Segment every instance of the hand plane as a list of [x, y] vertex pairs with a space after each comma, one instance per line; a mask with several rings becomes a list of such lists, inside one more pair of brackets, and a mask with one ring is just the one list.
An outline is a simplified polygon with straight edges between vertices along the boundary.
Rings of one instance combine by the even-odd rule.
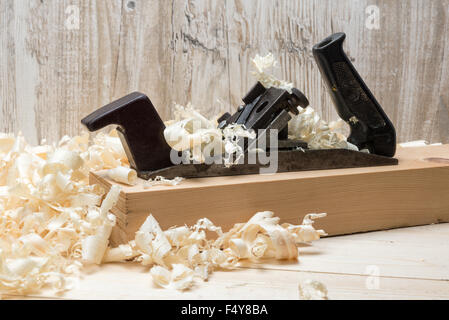
[[[230, 125], [239, 124], [258, 133], [255, 141], [245, 141], [244, 152], [249, 155], [261, 139], [268, 139], [268, 133], [272, 130], [277, 133], [277, 141], [266, 150], [268, 155], [276, 151], [277, 167], [276, 172], [291, 172], [295, 171], [395, 165], [399, 162], [395, 159], [396, 137], [394, 127], [342, 49], [345, 33], [337, 33], [325, 39], [313, 47], [314, 56], [340, 117], [349, 124], [351, 132], [347, 140], [360, 149], [368, 149], [369, 153], [343, 149], [311, 150], [304, 141], [288, 140], [288, 123], [294, 114], [298, 114], [298, 107], [304, 108], [309, 105], [307, 98], [300, 90], [293, 88], [291, 92], [278, 88], [266, 88], [259, 82], [242, 98], [243, 103], [233, 115], [226, 113], [218, 119], [218, 128], [223, 129]], [[130, 164], [137, 172], [139, 177], [146, 179], [162, 176], [166, 178], [182, 177], [191, 178], [253, 174], [262, 172], [270, 165], [256, 157], [256, 162], [247, 161], [248, 157], [241, 163], [229, 167], [222, 164], [205, 164], [191, 163], [173, 164], [170, 158], [171, 148], [166, 142], [164, 136], [165, 126], [149, 98], [142, 93], [134, 92], [101, 108], [81, 120], [89, 131], [95, 131], [112, 124], [118, 125], [117, 130]]]

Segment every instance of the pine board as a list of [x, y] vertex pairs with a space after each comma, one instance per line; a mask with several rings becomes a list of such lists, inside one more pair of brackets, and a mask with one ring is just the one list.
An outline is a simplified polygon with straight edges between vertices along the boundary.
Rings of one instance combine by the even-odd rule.
[[[134, 234], [150, 213], [154, 215], [164, 229], [176, 225], [193, 225], [199, 218], [207, 217], [226, 230], [236, 223], [246, 221], [256, 212], [268, 210], [273, 211], [285, 222], [298, 224], [305, 214], [313, 212], [327, 212], [329, 216], [316, 222], [316, 227], [325, 229], [330, 235], [337, 235], [444, 222], [449, 222], [449, 145], [409, 148], [398, 148], [397, 156], [400, 165], [393, 166], [281, 173], [270, 175], [256, 175], [194, 179], [185, 180], [179, 186], [156, 186], [144, 189], [141, 179], [135, 187], [123, 186], [119, 201], [113, 211], [117, 217], [118, 223], [113, 232], [112, 243], [119, 243], [134, 239]], [[91, 173], [90, 182], [100, 184], [107, 190], [113, 182], [107, 179], [104, 172]]]

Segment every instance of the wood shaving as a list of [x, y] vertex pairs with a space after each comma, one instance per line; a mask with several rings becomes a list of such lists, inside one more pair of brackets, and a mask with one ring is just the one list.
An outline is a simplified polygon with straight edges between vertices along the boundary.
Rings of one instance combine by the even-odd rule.
[[205, 162], [207, 157], [210, 157], [217, 153], [220, 155], [223, 149], [222, 144], [222, 131], [218, 129], [215, 121], [207, 119], [203, 116], [189, 104], [185, 107], [177, 104], [175, 107], [175, 120], [167, 123], [167, 127], [164, 131], [164, 136], [167, 142], [174, 150], [183, 151], [188, 154], [191, 160], [201, 163]]
[[116, 247], [114, 248], [108, 247], [103, 257], [102, 263], [113, 262], [126, 261], [136, 257], [139, 254], [132, 248], [134, 247], [129, 244], [123, 244]]
[[127, 167], [122, 166], [118, 166], [118, 167], [111, 169], [107, 170], [106, 175], [111, 179], [117, 182], [118, 182], [129, 185], [135, 185], [137, 181], [137, 173], [134, 169]]
[[292, 93], [293, 84], [288, 82], [284, 80], [280, 80], [270, 73], [266, 71], [272, 71], [274, 67], [276, 67], [277, 63], [276, 59], [272, 53], [268, 53], [268, 54], [264, 56], [256, 55], [252, 62], [255, 69], [252, 73], [261, 84], [266, 88], [275, 87], [286, 90], [290, 93]]
[[255, 139], [257, 134], [254, 131], [245, 129], [244, 126], [237, 124], [231, 124], [224, 128], [222, 132], [223, 134], [223, 139], [225, 154], [224, 164], [227, 167], [238, 164], [243, 159], [244, 155], [244, 151], [242, 145], [238, 142], [240, 142], [242, 138]]
[[190, 103], [185, 108], [179, 104], [175, 105], [175, 119], [170, 121], [166, 122], [167, 127], [164, 131], [164, 136], [168, 144], [175, 150], [184, 152], [191, 161], [210, 164], [216, 161], [217, 157], [219, 162], [229, 166], [238, 164], [243, 155], [243, 149], [239, 144], [242, 138], [250, 138], [254, 139], [256, 135], [253, 131], [247, 130], [241, 125], [230, 125], [222, 130], [218, 129], [216, 119], [209, 120], [198, 112]]
[[299, 114], [293, 117], [289, 124], [289, 139], [298, 139], [307, 142], [310, 149], [347, 149], [357, 151], [359, 151], [356, 146], [347, 141], [347, 139], [341, 132], [344, 125], [346, 125], [344, 121], [340, 119], [334, 122], [328, 123], [321, 119], [315, 110], [309, 106], [309, 107], [303, 109], [299, 108]]
[[146, 189], [147, 189], [153, 186], [158, 185], [176, 186], [184, 180], [184, 178], [180, 177], [176, 177], [172, 179], [167, 179], [161, 176], [157, 176], [156, 178], [147, 180], [143, 183], [143, 188]]
[[328, 293], [327, 289], [325, 285], [318, 281], [312, 280], [305, 280], [305, 281], [299, 283], [299, 295], [301, 300], [328, 300]]
[[194, 271], [183, 264], [173, 264], [171, 270], [157, 265], [151, 268], [150, 272], [153, 280], [156, 285], [169, 289], [183, 290], [187, 289], [191, 287], [193, 283]]

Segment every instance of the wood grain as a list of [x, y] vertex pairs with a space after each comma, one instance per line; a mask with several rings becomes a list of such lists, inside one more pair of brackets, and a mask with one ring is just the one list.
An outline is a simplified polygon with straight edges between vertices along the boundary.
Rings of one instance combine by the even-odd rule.
[[[190, 101], [208, 116], [235, 109], [243, 96], [253, 83], [250, 61], [254, 54], [272, 52], [279, 58], [280, 66], [274, 71], [279, 77], [291, 81], [307, 94], [313, 107], [319, 110], [325, 119], [332, 120], [337, 117], [311, 54], [312, 45], [333, 32], [342, 31], [347, 33], [346, 51], [396, 126], [399, 141], [426, 139], [433, 142], [449, 142], [449, 0], [422, 1], [418, 0], [391, 1], [383, 0], [306, 0], [302, 1], [280, 0], [245, 1], [241, 0], [174, 0], [170, 2], [162, 0], [23, 0], [0, 2], [0, 131], [21, 132], [34, 144], [44, 138], [54, 142], [65, 134], [77, 134], [81, 131], [80, 119], [97, 108], [134, 90], [139, 90], [149, 95], [162, 117], [168, 120], [172, 115], [172, 102], [184, 104]], [[370, 30], [365, 26], [367, 5], [378, 5], [380, 12], [380, 30]], [[70, 15], [69, 6], [79, 7], [80, 20], [79, 29], [68, 29], [65, 24]]]
[[[329, 216], [316, 222], [316, 227], [325, 229], [330, 235], [335, 235], [445, 222], [449, 222], [449, 200], [447, 196], [449, 189], [449, 145], [406, 148], [398, 148], [399, 165], [391, 166], [280, 173], [269, 175], [255, 175], [193, 179], [189, 179], [176, 186], [157, 186], [146, 188], [141, 178], [135, 186], [123, 186], [119, 200], [113, 211], [117, 218], [117, 223], [110, 240], [116, 244], [134, 239], [135, 233], [151, 212], [163, 228], [184, 224], [193, 225], [199, 219], [207, 217], [226, 231], [236, 223], [246, 221], [257, 212], [271, 210], [285, 222], [297, 224], [305, 214], [313, 212], [326, 212]], [[90, 183], [102, 185], [107, 191], [115, 183], [109, 179], [103, 171], [90, 174]]]

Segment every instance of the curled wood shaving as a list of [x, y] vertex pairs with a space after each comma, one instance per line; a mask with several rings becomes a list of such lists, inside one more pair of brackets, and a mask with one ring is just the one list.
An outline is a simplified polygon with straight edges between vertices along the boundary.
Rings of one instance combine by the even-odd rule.
[[175, 113], [176, 119], [173, 123], [168, 125], [164, 131], [164, 136], [168, 144], [175, 150], [180, 151], [184, 151], [189, 155], [192, 160], [202, 163], [205, 162], [206, 158], [212, 156], [217, 153], [221, 155], [222, 149], [222, 135], [221, 130], [217, 128], [216, 122], [207, 119], [197, 111], [189, 104], [186, 108], [180, 105], [175, 105], [176, 112]]
[[274, 67], [276, 67], [277, 63], [276, 59], [272, 53], [268, 53], [268, 54], [264, 56], [256, 55], [252, 62], [255, 69], [252, 73], [262, 85], [267, 88], [274, 87], [286, 90], [290, 93], [292, 92], [293, 84], [283, 80], [280, 80], [271, 73], [266, 71], [272, 71]]
[[152, 276], [154, 283], [162, 287], [172, 289], [180, 290], [184, 290], [189, 288], [193, 285], [194, 271], [183, 264], [173, 264], [171, 270], [157, 265], [151, 268], [150, 272]]
[[228, 167], [238, 164], [242, 159], [244, 155], [244, 151], [240, 142], [242, 138], [256, 139], [256, 134], [254, 131], [245, 129], [244, 126], [237, 124], [231, 124], [223, 129], [223, 139], [225, 154], [224, 164]]
[[133, 246], [129, 244], [123, 244], [116, 247], [114, 248], [108, 247], [103, 257], [102, 263], [115, 262], [126, 261], [136, 257], [139, 254], [133, 249], [134, 245]]
[[306, 280], [299, 283], [299, 295], [301, 300], [328, 300], [328, 292], [326, 286], [322, 283], [318, 281], [314, 280]]
[[[244, 137], [255, 138], [255, 133], [246, 129], [241, 125], [231, 125], [222, 130], [218, 129], [216, 120], [208, 120], [190, 105], [189, 103], [186, 108], [180, 105], [175, 105], [175, 119], [167, 122], [167, 126], [164, 132], [164, 136], [168, 144], [175, 150], [184, 152], [191, 161], [195, 161], [199, 163], [206, 163], [210, 164], [215, 161], [219, 161], [227, 166], [237, 164], [243, 155], [243, 148], [239, 145], [239, 141]], [[221, 156], [225, 156], [216, 160], [217, 156]]]
[[137, 173], [134, 169], [127, 167], [122, 166], [118, 166], [118, 167], [111, 169], [107, 170], [106, 175], [111, 179], [117, 182], [118, 182], [129, 185], [135, 185], [137, 181]]
[[303, 109], [299, 108], [299, 114], [293, 117], [293, 118], [289, 123], [289, 135], [291, 139], [298, 139], [307, 142], [310, 149], [332, 149], [336, 148], [341, 149], [347, 149], [357, 151], [359, 151], [356, 146], [348, 142], [346, 137], [341, 132], [345, 122], [340, 119], [334, 122], [328, 123], [321, 119], [315, 110], [309, 106], [309, 107]]
[[183, 181], [185, 179], [181, 177], [176, 177], [173, 179], [167, 179], [161, 176], [157, 176], [156, 178], [147, 180], [143, 183], [143, 188], [146, 189], [156, 185], [162, 185], [173, 186], [177, 185]]

